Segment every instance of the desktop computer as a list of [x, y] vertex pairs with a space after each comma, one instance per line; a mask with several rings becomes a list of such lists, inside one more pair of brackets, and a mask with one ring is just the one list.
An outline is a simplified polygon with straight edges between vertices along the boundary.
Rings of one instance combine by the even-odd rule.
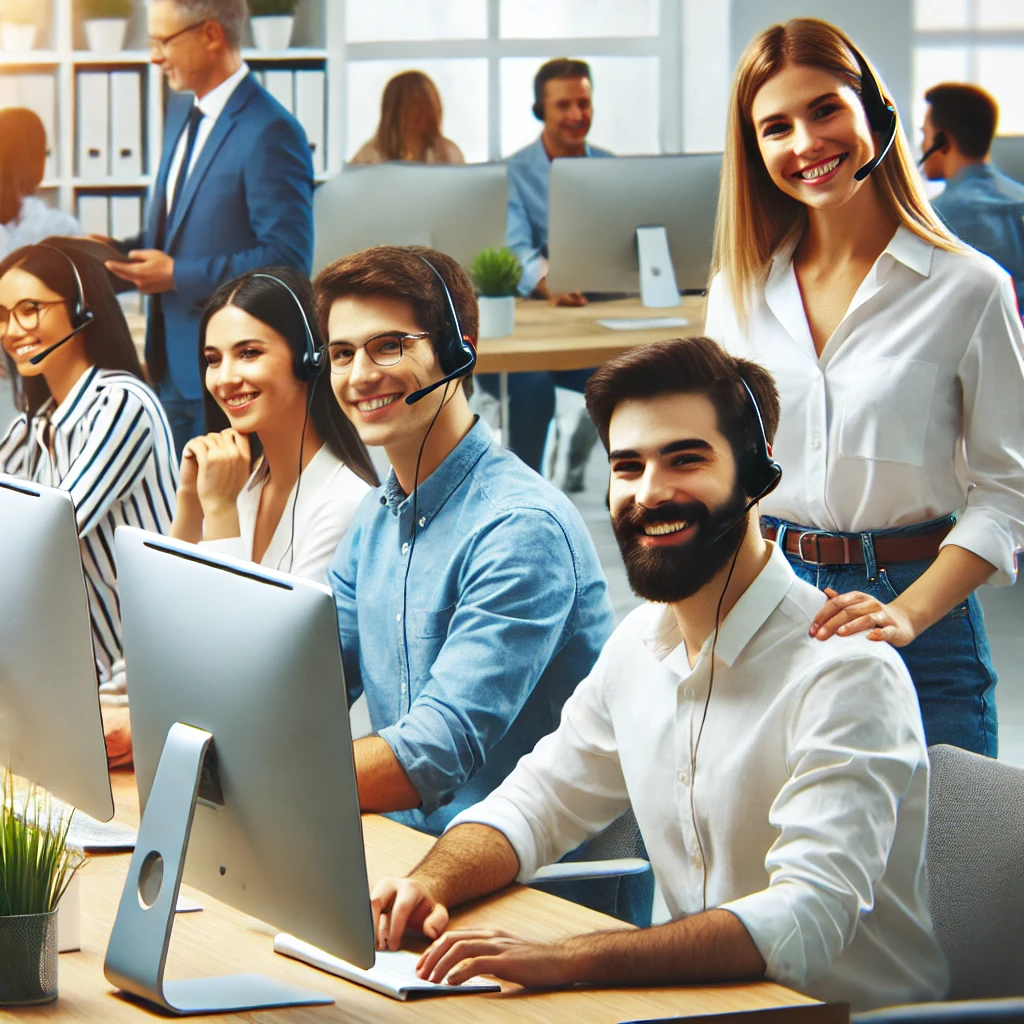
[[645, 306], [666, 307], [679, 304], [679, 290], [698, 291], [706, 288], [711, 261], [722, 158], [720, 153], [627, 157], [603, 160], [572, 158], [555, 159], [551, 164], [549, 212], [549, 289], [553, 294], [574, 291], [640, 293]]
[[1016, 136], [997, 136], [993, 141], [990, 153], [991, 161], [1002, 171], [1019, 182], [1024, 183], [1024, 135]]
[[318, 187], [314, 195], [315, 245], [313, 263], [314, 275], [338, 258], [375, 245], [425, 245], [445, 253], [467, 268], [481, 249], [504, 245], [507, 201], [506, 167], [502, 164], [485, 164], [450, 166], [395, 162], [366, 166], [350, 166]]
[[142, 821], [106, 955], [105, 976], [118, 988], [180, 1015], [333, 1001], [319, 993], [280, 984], [259, 974], [165, 981], [164, 968], [177, 894], [181, 881], [359, 967], [372, 967], [375, 957], [370, 904], [335, 604], [329, 588], [137, 529], [121, 527], [114, 538], [123, 613], [125, 657], [130, 679], [133, 744]]

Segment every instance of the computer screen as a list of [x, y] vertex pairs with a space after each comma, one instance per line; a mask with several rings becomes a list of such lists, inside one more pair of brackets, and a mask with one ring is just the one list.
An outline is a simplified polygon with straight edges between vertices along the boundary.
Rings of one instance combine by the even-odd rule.
[[662, 225], [666, 230], [677, 285], [680, 290], [701, 290], [706, 287], [711, 260], [721, 167], [721, 153], [700, 154], [627, 157], [611, 159], [562, 158], [554, 160], [551, 165], [549, 212], [549, 290], [558, 293], [574, 291], [639, 293], [640, 289], [636, 228]]
[[446, 166], [396, 162], [365, 166], [350, 166], [318, 187], [314, 195], [315, 243], [313, 265], [314, 274], [338, 258], [375, 245], [425, 245], [450, 255], [466, 268], [482, 249], [502, 246], [505, 238], [507, 195], [506, 167], [502, 164]]
[[40, 785], [60, 800], [106, 822], [114, 811], [108, 774], [90, 615], [74, 509], [69, 493], [0, 474], [0, 765]]
[[1006, 174], [1019, 182], [1024, 183], [1024, 136], [997, 136], [993, 141], [990, 153], [991, 161]]

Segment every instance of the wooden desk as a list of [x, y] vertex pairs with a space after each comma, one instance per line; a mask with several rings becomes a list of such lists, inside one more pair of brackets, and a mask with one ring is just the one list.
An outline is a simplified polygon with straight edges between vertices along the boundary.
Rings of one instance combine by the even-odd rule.
[[[770, 1010], [769, 1020], [795, 1019], [801, 1024], [837, 1024], [848, 1019], [841, 1007], [823, 1005], [772, 983], [650, 989], [580, 989], [550, 993], [529, 993], [510, 985], [500, 994], [443, 998], [404, 1003], [390, 999], [272, 952], [273, 929], [185, 886], [205, 907], [202, 913], [177, 916], [168, 961], [169, 978], [257, 971], [328, 993], [336, 999], [335, 1005], [212, 1016], [201, 1020], [299, 1024], [407, 1022], [411, 1020], [455, 1024], [483, 1021], [550, 1024], [574, 1020], [594, 1024], [644, 1018]], [[116, 994], [103, 975], [103, 958], [130, 857], [123, 855], [95, 855], [82, 873], [82, 951], [60, 955], [59, 1000], [47, 1006], [0, 1012], [0, 1020], [137, 1021], [161, 1016]], [[456, 912], [455, 924], [500, 927], [525, 936], [549, 940], [617, 924], [605, 916], [534, 890], [516, 886], [501, 895]], [[423, 854], [433, 840], [384, 818], [368, 814], [363, 820], [370, 884], [383, 875], [405, 873]], [[118, 819], [135, 826], [139, 822], [133, 775], [115, 771], [113, 778]]]

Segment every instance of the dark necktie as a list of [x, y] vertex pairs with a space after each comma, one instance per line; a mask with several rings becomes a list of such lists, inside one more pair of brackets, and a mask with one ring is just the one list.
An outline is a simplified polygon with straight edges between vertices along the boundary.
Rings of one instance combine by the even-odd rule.
[[204, 116], [199, 106], [194, 103], [189, 113], [186, 143], [183, 159], [176, 180], [168, 218], [173, 216], [182, 193], [189, 171], [199, 126]]

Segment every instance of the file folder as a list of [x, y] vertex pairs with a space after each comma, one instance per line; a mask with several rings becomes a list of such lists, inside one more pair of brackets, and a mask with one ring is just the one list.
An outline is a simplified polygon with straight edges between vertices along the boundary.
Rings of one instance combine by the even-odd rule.
[[303, 70], [295, 73], [295, 115], [305, 131], [311, 152], [314, 174], [326, 171], [326, 151], [325, 118], [326, 114], [325, 103], [326, 78], [324, 70]]
[[56, 79], [52, 73], [32, 73], [21, 75], [19, 83], [20, 105], [33, 111], [40, 119], [45, 129], [47, 150], [44, 179], [54, 180], [58, 175], [58, 164], [56, 154], [57, 138], [56, 123]]
[[77, 78], [78, 177], [85, 180], [95, 180], [110, 177], [109, 145], [109, 75], [105, 72], [79, 72]]
[[109, 234], [116, 239], [133, 238], [141, 233], [142, 209], [142, 202], [141, 197], [134, 195], [115, 195], [110, 197], [110, 206], [109, 210], [110, 228]]
[[286, 108], [290, 113], [295, 114], [295, 108], [293, 78], [293, 73], [288, 70], [275, 70], [267, 69], [264, 74], [265, 86], [266, 90]]
[[112, 72], [109, 77], [110, 102], [111, 172], [116, 178], [137, 178], [143, 174], [142, 145], [142, 88], [141, 77], [139, 71], [129, 70]]
[[87, 195], [78, 196], [78, 219], [84, 233], [89, 234], [94, 233], [106, 235], [110, 235], [108, 197], [104, 195]]

